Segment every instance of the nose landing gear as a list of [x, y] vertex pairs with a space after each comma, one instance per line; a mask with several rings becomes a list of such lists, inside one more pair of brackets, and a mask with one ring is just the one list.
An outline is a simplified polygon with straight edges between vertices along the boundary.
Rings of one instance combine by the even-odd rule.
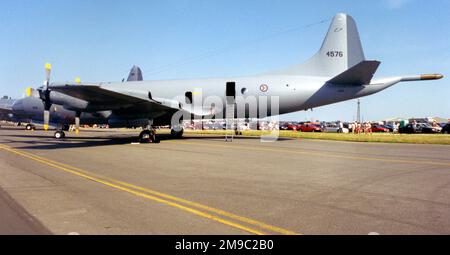
[[27, 124], [25, 127], [26, 130], [35, 130], [35, 126], [32, 124]]
[[64, 131], [60, 130], [56, 131], [54, 134], [54, 138], [56, 139], [60, 139], [65, 138], [65, 134]]

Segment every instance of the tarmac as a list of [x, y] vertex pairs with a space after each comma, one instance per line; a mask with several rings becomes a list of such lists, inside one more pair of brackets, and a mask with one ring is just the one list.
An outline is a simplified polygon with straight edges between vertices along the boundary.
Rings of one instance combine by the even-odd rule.
[[236, 137], [233, 142], [225, 142], [223, 137], [192, 135], [176, 140], [160, 134], [161, 142], [156, 144], [134, 144], [138, 131], [101, 130], [83, 131], [79, 134], [67, 133], [65, 140], [54, 140], [53, 132], [26, 131], [21, 127], [1, 127], [0, 133], [0, 234], [174, 234], [179, 235], [202, 234], [346, 234], [366, 235], [370, 233], [387, 234], [450, 234], [450, 146], [340, 142], [296, 139], [280, 139], [275, 142], [264, 142], [254, 137]]

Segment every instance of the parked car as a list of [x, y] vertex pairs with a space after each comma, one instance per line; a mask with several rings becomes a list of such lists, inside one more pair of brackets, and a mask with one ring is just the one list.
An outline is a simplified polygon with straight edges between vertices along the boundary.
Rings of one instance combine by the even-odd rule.
[[397, 131], [395, 126], [390, 124], [388, 124], [386, 125], [382, 126], [386, 128], [390, 131], [388, 132], [396, 132]]
[[450, 134], [450, 123], [448, 123], [442, 127], [441, 133], [444, 134]]
[[407, 124], [406, 126], [402, 127], [399, 128], [399, 133], [409, 134], [420, 133], [421, 131], [421, 129], [419, 125], [417, 124]]
[[416, 125], [420, 125], [421, 129], [421, 133], [438, 133], [442, 130], [440, 128], [436, 128], [427, 123], [420, 123]]
[[380, 132], [389, 132], [389, 129], [381, 125], [375, 124], [371, 126], [371, 130], [373, 133]]
[[291, 123], [285, 123], [280, 126], [280, 130], [292, 130], [296, 131], [298, 127], [298, 125]]
[[349, 129], [344, 127], [345, 128], [340, 128], [340, 126], [336, 124], [326, 124], [325, 126], [324, 124], [323, 130], [324, 132], [335, 133], [349, 133]]
[[408, 134], [415, 133], [439, 133], [438, 129], [437, 129], [426, 123], [419, 123], [417, 124], [409, 124], [399, 129], [399, 133], [410, 133]]
[[321, 132], [323, 131], [321, 127], [317, 125], [308, 123], [303, 124], [298, 126], [298, 131], [305, 132]]

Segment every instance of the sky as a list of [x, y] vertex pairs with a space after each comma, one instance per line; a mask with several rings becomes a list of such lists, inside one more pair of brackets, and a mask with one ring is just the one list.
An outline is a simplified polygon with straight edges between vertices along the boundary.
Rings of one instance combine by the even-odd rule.
[[[378, 120], [396, 117], [420, 117], [435, 116], [450, 118], [450, 28], [450, 0], [377, 0], [371, 1], [349, 0], [317, 0], [311, 1], [289, 0], [151, 0], [134, 1], [116, 0], [1, 0], [0, 5], [0, 94], [18, 98], [24, 96], [26, 87], [39, 87], [45, 78], [44, 65], [47, 61], [53, 64], [52, 81], [72, 81], [79, 76], [83, 82], [118, 81], [126, 77], [131, 67], [136, 64], [142, 68], [145, 80], [240, 76], [252, 75], [283, 68], [304, 62], [320, 48], [332, 17], [339, 12], [350, 14], [356, 20], [366, 57], [383, 62], [375, 77], [384, 77], [428, 73], [442, 73], [448, 77], [438, 81], [401, 83], [378, 94], [361, 98], [361, 114], [365, 120]], [[357, 107], [356, 99], [340, 103], [281, 116], [282, 120], [355, 120]]]

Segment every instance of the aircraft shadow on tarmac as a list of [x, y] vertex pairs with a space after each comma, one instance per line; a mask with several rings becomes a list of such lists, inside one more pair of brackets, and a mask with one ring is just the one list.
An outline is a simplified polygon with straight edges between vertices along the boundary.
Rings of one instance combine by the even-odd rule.
[[0, 129], [1, 130], [15, 131], [19, 129], [13, 127], [7, 126], [1, 126]]
[[[114, 136], [108, 135], [103, 137], [97, 136], [98, 137], [88, 136], [72, 136], [70, 135], [63, 139], [57, 140], [51, 135], [23, 134], [25, 135], [4, 135], [4, 137], [21, 138], [35, 138], [31, 140], [20, 141], [20, 143], [28, 144], [28, 145], [16, 147], [20, 149], [54, 149], [75, 148], [94, 147], [129, 144], [138, 142], [138, 137], [131, 135], [126, 135]], [[220, 136], [186, 136], [178, 140], [184, 141], [195, 140], [208, 140], [218, 142], [224, 142], [224, 137]], [[157, 139], [162, 143], [165, 141], [175, 140], [168, 134], [158, 134]], [[259, 140], [261, 137], [253, 137], [235, 136], [234, 139], [239, 140]], [[278, 141], [282, 141], [293, 140], [289, 138], [278, 138]], [[9, 142], [13, 143], [17, 143], [17, 140]]]

